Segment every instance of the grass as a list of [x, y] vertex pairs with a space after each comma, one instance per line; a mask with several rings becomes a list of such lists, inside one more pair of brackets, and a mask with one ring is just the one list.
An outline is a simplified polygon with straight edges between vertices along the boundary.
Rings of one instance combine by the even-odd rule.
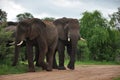
[[118, 78], [114, 78], [113, 80], [120, 80], [120, 77], [116, 77]]
[[[76, 61], [76, 63], [74, 64], [79, 65], [120, 65], [120, 63], [112, 62], [108, 61], [110, 62], [104, 61]], [[65, 62], [66, 66], [69, 62], [69, 60], [66, 60]]]
[[110, 62], [102, 61], [77, 61], [76, 64], [81, 65], [79, 64], [83, 65], [81, 64], [88, 65], [120, 65], [118, 63], [112, 62], [108, 61]]
[[18, 65], [14, 67], [10, 65], [9, 65], [4, 64], [0, 65], [0, 75], [7, 74], [14, 74], [23, 73], [27, 72], [27, 68], [26, 65]]
[[[1, 64], [0, 67], [0, 75], [11, 74], [15, 74], [26, 73], [28, 70], [28, 66], [27, 62], [21, 62], [16, 66], [14, 66], [14, 67], [9, 64], [10, 65], [5, 64]], [[96, 61], [76, 61], [76, 65], [119, 65], [117, 63], [113, 62], [104, 62], [106, 61], [102, 62], [98, 61], [100, 62]], [[37, 67], [35, 67], [36, 72], [37, 71], [41, 71], [41, 68]], [[66, 66], [69, 62], [69, 60], [66, 60], [65, 63]], [[120, 78], [116, 79], [114, 80], [120, 80]]]
[[[16, 74], [25, 73], [28, 71], [28, 66], [27, 62], [20, 62], [17, 66], [13, 66], [5, 64], [0, 65], [0, 75], [12, 74]], [[35, 67], [36, 72], [37, 71], [41, 71], [41, 68]]]

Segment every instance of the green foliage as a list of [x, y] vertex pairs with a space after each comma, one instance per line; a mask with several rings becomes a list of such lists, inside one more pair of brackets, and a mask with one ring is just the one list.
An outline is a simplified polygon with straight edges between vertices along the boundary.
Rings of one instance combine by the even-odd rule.
[[27, 65], [21, 64], [23, 65], [18, 65], [14, 67], [10, 65], [6, 64], [4, 64], [0, 65], [0, 67], [1, 71], [0, 69], [0, 75], [9, 74], [14, 74], [23, 73], [27, 72]]
[[11, 46], [12, 47], [7, 47], [6, 45], [7, 41], [11, 39], [11, 34], [13, 33], [4, 31], [4, 28], [0, 27], [0, 63], [3, 63], [10, 60], [13, 55], [13, 49], [15, 49]]
[[88, 61], [89, 60], [89, 56], [90, 52], [88, 48], [87, 43], [86, 41], [80, 41], [82, 40], [78, 41], [78, 46], [77, 47], [78, 51], [77, 52], [77, 56], [76, 56], [78, 61], [81, 61], [79, 60], [84, 61]]
[[[111, 18], [109, 23], [110, 23], [111, 26], [114, 27], [119, 23], [120, 24], [120, 7], [119, 7], [117, 12], [115, 12], [111, 15], [108, 16]], [[120, 27], [117, 26], [118, 30]], [[117, 23], [117, 24], [116, 25], [116, 23]], [[120, 26], [120, 25], [119, 25], [119, 26]]]
[[53, 21], [56, 19], [52, 17], [46, 17], [41, 20]]
[[114, 78], [113, 80], [120, 80], [120, 77], [116, 77], [118, 78]]
[[23, 13], [19, 14], [16, 16], [18, 21], [20, 21], [31, 18], [35, 18], [34, 17], [31, 13], [25, 12], [27, 13]]
[[120, 64], [112, 61], [94, 61], [91, 60], [87, 61], [77, 61], [76, 64], [79, 65], [120, 65]]
[[95, 12], [90, 13], [92, 12], [85, 12], [84, 11], [83, 16], [80, 20], [80, 24], [81, 28], [80, 32], [83, 38], [85, 38], [87, 40], [89, 51], [90, 49], [90, 56], [89, 54], [90, 60], [106, 61], [114, 61], [116, 57], [116, 55], [120, 54], [118, 52], [120, 48], [119, 43], [120, 45], [120, 32], [117, 30], [110, 27], [108, 21], [104, 18], [102, 16], [100, 12], [98, 11], [93, 11]]
[[0, 22], [6, 22], [7, 18], [7, 14], [4, 10], [3, 12], [0, 8]]

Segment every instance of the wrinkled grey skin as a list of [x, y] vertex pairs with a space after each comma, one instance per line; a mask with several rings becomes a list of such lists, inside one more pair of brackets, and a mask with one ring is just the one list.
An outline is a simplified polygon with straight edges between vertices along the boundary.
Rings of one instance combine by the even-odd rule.
[[58, 68], [60, 70], [64, 70], [66, 69], [64, 65], [64, 61], [65, 55], [64, 50], [65, 52], [65, 45], [67, 48], [67, 52], [70, 58], [70, 60], [67, 66], [69, 69], [73, 70], [75, 67], [75, 57], [77, 49], [77, 43], [80, 38], [80, 34], [79, 31], [80, 31], [79, 27], [79, 23], [77, 19], [67, 18], [61, 18], [54, 21], [55, 26], [56, 25], [58, 32], [58, 40], [57, 49], [59, 56], [59, 66], [57, 66], [56, 59], [55, 60], [55, 56], [54, 54], [54, 59], [53, 64], [54, 62], [53, 68]]
[[[13, 63], [13, 66], [15, 66], [18, 61], [19, 50], [21, 41], [26, 40], [26, 45], [27, 55], [29, 67], [29, 71], [32, 72], [36, 71], [35, 70], [33, 62], [33, 46], [36, 46], [34, 47], [38, 50], [36, 50], [38, 53], [38, 62], [37, 62], [39, 66], [42, 66], [42, 68], [48, 70], [46, 71], [50, 71], [52, 70], [53, 58], [54, 53], [57, 43], [58, 39], [58, 35], [57, 30], [53, 23], [48, 22], [44, 22], [39, 19], [35, 18], [31, 19], [22, 21], [18, 24], [16, 34], [15, 49], [15, 55]], [[45, 57], [46, 55], [47, 57], [47, 62], [44, 61]]]

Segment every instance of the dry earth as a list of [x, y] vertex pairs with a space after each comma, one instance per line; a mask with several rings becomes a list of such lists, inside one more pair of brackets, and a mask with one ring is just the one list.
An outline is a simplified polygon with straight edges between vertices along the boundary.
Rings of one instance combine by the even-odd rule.
[[120, 66], [118, 65], [80, 65], [75, 67], [77, 68], [74, 70], [54, 70], [51, 72], [43, 71], [30, 73], [18, 74], [17, 74], [1, 75], [0, 78], [0, 80], [111, 80], [115, 77], [120, 77]]

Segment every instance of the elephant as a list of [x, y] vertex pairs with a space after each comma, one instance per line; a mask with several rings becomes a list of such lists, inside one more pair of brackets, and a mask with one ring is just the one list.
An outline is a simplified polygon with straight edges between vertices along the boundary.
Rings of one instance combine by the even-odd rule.
[[54, 53], [53, 68], [58, 68], [60, 70], [66, 70], [65, 66], [64, 65], [64, 59], [65, 55], [64, 53], [65, 49], [65, 45], [67, 48], [67, 52], [70, 58], [69, 64], [67, 66], [69, 69], [74, 70], [75, 66], [75, 56], [77, 49], [77, 43], [80, 38], [81, 37], [79, 32], [80, 30], [79, 23], [77, 19], [62, 17], [64, 18], [57, 19], [53, 22], [56, 26], [58, 31], [58, 39], [57, 50], [55, 51], [58, 51], [59, 59], [59, 66], [57, 66], [55, 55]]
[[[25, 39], [26, 43], [26, 46], [27, 54], [29, 69], [28, 71], [33, 72], [35, 71], [35, 69], [33, 61], [33, 46], [35, 46], [36, 50], [38, 53], [38, 64], [44, 69], [48, 71], [52, 71], [53, 59], [54, 52], [57, 44], [58, 38], [57, 28], [55, 26], [52, 22], [47, 22], [49, 21], [44, 22], [41, 20], [37, 18], [31, 18], [33, 19], [24, 20], [19, 22], [17, 26], [15, 42], [15, 53], [13, 63], [12, 65], [15, 66], [18, 61], [18, 58], [20, 46]], [[44, 61], [46, 55], [47, 59], [47, 62]]]

